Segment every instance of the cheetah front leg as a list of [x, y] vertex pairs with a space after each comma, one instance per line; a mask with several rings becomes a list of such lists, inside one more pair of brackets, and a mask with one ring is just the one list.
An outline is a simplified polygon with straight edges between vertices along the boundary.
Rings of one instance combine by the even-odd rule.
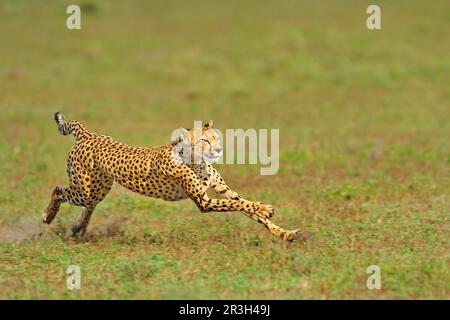
[[[292, 241], [302, 236], [302, 232], [299, 230], [286, 230], [278, 226], [269, 220], [274, 211], [272, 206], [250, 201], [242, 198], [238, 195], [239, 199], [212, 199], [207, 196], [206, 191], [209, 185], [200, 180], [192, 170], [182, 177], [178, 179], [179, 184], [196, 204], [202, 212], [219, 212], [240, 211], [250, 218], [262, 224], [274, 235], [288, 241]], [[235, 197], [231, 190], [221, 193], [231, 197]], [[227, 190], [222, 186], [220, 190]]]
[[[215, 169], [210, 165], [206, 168], [210, 178], [210, 186], [216, 193], [221, 195], [227, 199], [238, 200], [243, 199], [238, 193], [234, 191], [226, 184], [224, 180], [216, 169]], [[266, 218], [270, 218], [274, 215], [275, 211], [270, 205], [263, 205], [258, 202], [256, 203], [260, 205], [265, 207], [263, 211]], [[267, 223], [262, 221], [258, 221], [262, 223], [267, 227], [267, 226], [271, 225], [271, 222]]]
[[238, 200], [242, 198], [241, 197], [238, 193], [234, 191], [226, 184], [224, 180], [218, 172], [218, 171], [208, 164], [206, 170], [210, 180], [210, 187], [218, 194], [219, 194], [228, 199]]
[[236, 211], [240, 211], [250, 218], [262, 224], [274, 235], [288, 241], [293, 241], [305, 235], [300, 229], [292, 230], [287, 230], [278, 226], [268, 219], [273, 215], [273, 210], [272, 206], [251, 201], [241, 198], [239, 200], [227, 199], [211, 199], [205, 193], [202, 197], [194, 197], [193, 199], [202, 212], [208, 212], [212, 211], [217, 212]]

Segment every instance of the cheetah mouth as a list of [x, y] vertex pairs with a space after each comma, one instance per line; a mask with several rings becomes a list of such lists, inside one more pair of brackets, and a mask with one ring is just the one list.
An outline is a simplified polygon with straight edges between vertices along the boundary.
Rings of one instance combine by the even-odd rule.
[[220, 157], [220, 155], [213, 156], [207, 155], [205, 157], [209, 162], [213, 162], [218, 161], [218, 160]]

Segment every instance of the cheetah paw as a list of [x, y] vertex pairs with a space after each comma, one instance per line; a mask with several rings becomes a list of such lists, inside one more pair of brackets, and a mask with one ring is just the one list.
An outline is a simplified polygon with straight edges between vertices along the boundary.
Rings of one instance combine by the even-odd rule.
[[271, 205], [260, 204], [258, 209], [257, 214], [265, 218], [270, 218], [274, 215], [275, 211]]
[[56, 213], [51, 213], [53, 212], [47, 213], [49, 212], [44, 212], [42, 215], [42, 222], [48, 224], [50, 224], [52, 222], [56, 215]]
[[283, 239], [291, 242], [297, 240], [306, 240], [311, 237], [310, 236], [308, 233], [299, 229], [295, 229], [297, 230], [288, 231], [284, 234]]

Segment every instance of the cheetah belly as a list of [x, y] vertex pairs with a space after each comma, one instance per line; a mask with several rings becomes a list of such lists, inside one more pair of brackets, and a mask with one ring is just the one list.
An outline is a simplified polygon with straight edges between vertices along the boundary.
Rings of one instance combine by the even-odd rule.
[[175, 184], [166, 178], [161, 176], [158, 172], [151, 170], [145, 174], [142, 174], [131, 172], [127, 174], [115, 174], [115, 181], [124, 187], [139, 194], [156, 198], [161, 198], [165, 200], [173, 201], [187, 198], [187, 196], [183, 190]]
[[97, 152], [95, 159], [96, 164], [100, 167], [102, 171], [106, 173], [118, 183], [124, 187], [130, 190], [143, 195], [173, 201], [188, 198], [183, 190], [159, 172], [156, 168], [151, 168], [151, 160], [147, 158], [145, 153], [139, 148], [132, 148], [122, 145], [115, 146], [108, 142], [103, 144]]

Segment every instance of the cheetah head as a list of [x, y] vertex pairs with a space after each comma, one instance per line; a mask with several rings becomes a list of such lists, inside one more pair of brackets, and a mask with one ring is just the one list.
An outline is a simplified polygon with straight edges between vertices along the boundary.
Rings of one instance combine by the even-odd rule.
[[212, 120], [211, 120], [202, 127], [195, 127], [190, 129], [180, 128], [175, 130], [172, 135], [172, 145], [174, 145], [174, 149], [178, 155], [182, 158], [184, 163], [201, 163], [204, 161], [211, 163], [216, 163], [222, 154], [222, 150], [221, 137], [219, 131], [214, 128]]

